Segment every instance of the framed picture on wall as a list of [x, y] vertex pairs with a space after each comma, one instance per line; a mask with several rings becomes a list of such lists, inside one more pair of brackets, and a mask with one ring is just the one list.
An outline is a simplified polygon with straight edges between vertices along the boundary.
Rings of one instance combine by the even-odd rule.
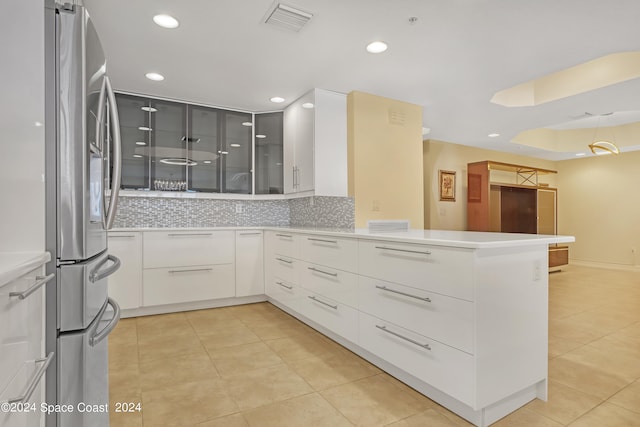
[[454, 171], [439, 170], [439, 189], [440, 201], [451, 201], [455, 202], [456, 172]]

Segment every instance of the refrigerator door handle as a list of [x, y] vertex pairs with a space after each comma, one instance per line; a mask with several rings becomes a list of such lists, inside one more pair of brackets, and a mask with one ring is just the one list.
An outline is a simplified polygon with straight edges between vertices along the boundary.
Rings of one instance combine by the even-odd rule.
[[[120, 308], [116, 301], [111, 298], [107, 298], [107, 302], [101, 310], [97, 318], [94, 329], [91, 333], [89, 340], [90, 346], [94, 347], [107, 337], [116, 326], [120, 319]], [[101, 331], [97, 332], [97, 328], [101, 322], [104, 315], [106, 311], [107, 305], [111, 305], [113, 307], [114, 311], [113, 317], [107, 326], [104, 327]]]
[[121, 140], [119, 118], [115, 96], [108, 76], [105, 76], [105, 81], [110, 110], [111, 123], [113, 127], [113, 157], [112, 161], [113, 167], [110, 202], [107, 213], [106, 222], [106, 228], [107, 230], [112, 228], [115, 217], [121, 181], [122, 158], [121, 153]]
[[[99, 281], [109, 276], [114, 273], [120, 268], [121, 264], [120, 259], [113, 255], [109, 254], [103, 261], [99, 263], [95, 269], [90, 273], [89, 278], [92, 283]], [[101, 271], [101, 267], [109, 261], [114, 262], [111, 266]]]

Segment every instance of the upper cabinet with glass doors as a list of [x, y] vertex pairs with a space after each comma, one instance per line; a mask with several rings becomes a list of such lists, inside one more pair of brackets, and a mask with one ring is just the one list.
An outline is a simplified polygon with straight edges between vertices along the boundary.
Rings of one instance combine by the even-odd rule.
[[122, 141], [122, 188], [167, 191], [190, 191], [252, 194], [252, 114], [198, 106], [117, 93], [117, 101], [120, 114]]

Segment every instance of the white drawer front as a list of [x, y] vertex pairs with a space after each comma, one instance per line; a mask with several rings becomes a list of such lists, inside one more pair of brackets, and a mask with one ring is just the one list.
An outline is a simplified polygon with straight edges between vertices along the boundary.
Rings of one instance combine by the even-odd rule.
[[286, 281], [297, 284], [299, 283], [299, 266], [301, 262], [295, 259], [288, 257], [280, 255], [274, 255], [271, 261], [273, 269], [272, 272], [274, 277], [277, 277]]
[[470, 250], [432, 246], [394, 243], [379, 241], [359, 241], [359, 272], [363, 275], [409, 286], [471, 301], [473, 300], [473, 252]]
[[331, 236], [313, 235], [300, 235], [301, 243], [301, 258], [309, 262], [334, 268], [353, 272], [357, 272], [357, 253], [358, 245], [357, 240], [353, 239], [336, 238]]
[[471, 302], [379, 280], [361, 276], [359, 280], [359, 307], [362, 311], [469, 353], [473, 353], [473, 303]]
[[190, 267], [179, 267], [152, 269], [145, 269], [143, 281], [143, 306], [149, 306], [179, 303], [230, 297], [235, 296], [235, 271], [233, 263], [223, 265], [210, 265]]
[[283, 231], [270, 231], [266, 233], [267, 252], [271, 254], [277, 254], [290, 257], [298, 255], [298, 235]]
[[358, 308], [358, 276], [352, 273], [327, 267], [322, 265], [313, 264], [305, 262], [301, 262], [300, 281], [300, 285], [305, 289], [355, 308]]
[[274, 278], [266, 283], [266, 292], [267, 296], [296, 311], [298, 311], [299, 301], [302, 296], [302, 291], [298, 286], [278, 278]]
[[229, 264], [234, 262], [235, 250], [235, 231], [173, 231], [169, 232], [159, 231], [152, 232], [144, 232], [144, 268], [154, 268], [222, 264]]
[[474, 407], [474, 393], [473, 356], [427, 338], [390, 323], [360, 312], [359, 321], [359, 345], [401, 369], [470, 406]]
[[334, 333], [343, 337], [352, 342], [357, 344], [358, 334], [358, 311], [352, 308], [333, 300], [306, 290], [302, 290], [302, 297], [300, 300], [299, 312], [303, 315], [323, 326]]

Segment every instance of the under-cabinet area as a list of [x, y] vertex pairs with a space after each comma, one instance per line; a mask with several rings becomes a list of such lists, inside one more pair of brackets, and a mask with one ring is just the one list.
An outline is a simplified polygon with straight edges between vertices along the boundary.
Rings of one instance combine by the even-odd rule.
[[[573, 241], [571, 237], [411, 230], [407, 232], [376, 234], [361, 230], [346, 232], [324, 232], [305, 229], [264, 227], [252, 229], [203, 229], [120, 231], [110, 233], [110, 243], [129, 240], [131, 253], [117, 254], [117, 246], [111, 246], [117, 256], [141, 261], [133, 268], [116, 273], [110, 283], [110, 296], [132, 302], [131, 306], [123, 307], [123, 317], [184, 311], [236, 305], [266, 300], [476, 425], [488, 425], [537, 397], [544, 400], [547, 395], [547, 333], [548, 277], [545, 270], [548, 244]], [[507, 318], [519, 318], [518, 323], [503, 321]], [[126, 298], [126, 293], [135, 293], [138, 297]]]

